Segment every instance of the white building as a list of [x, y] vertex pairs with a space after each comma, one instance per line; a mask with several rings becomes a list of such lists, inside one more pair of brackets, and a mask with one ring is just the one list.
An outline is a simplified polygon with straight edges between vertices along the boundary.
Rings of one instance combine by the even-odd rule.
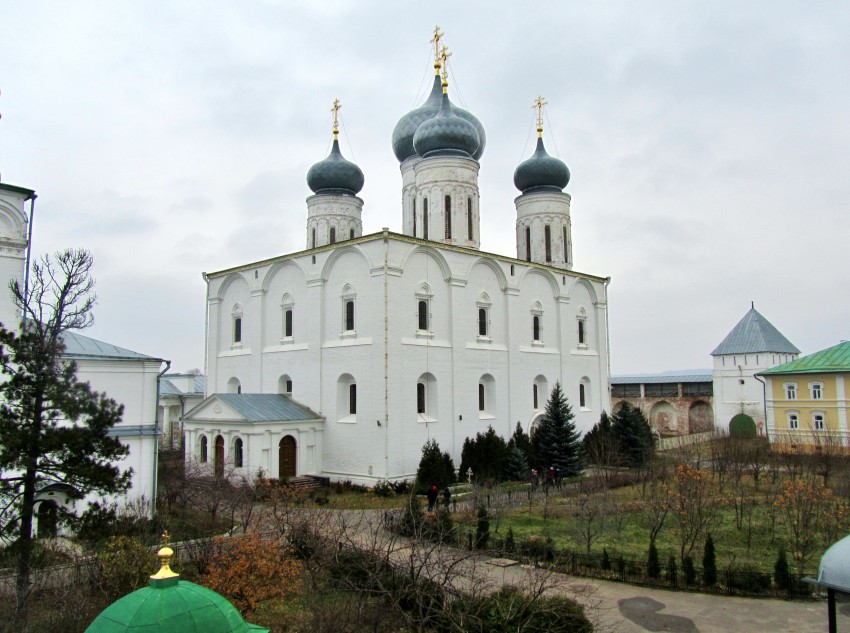
[[[433, 438], [458, 461], [464, 439], [490, 427], [507, 438], [519, 422], [528, 430], [541, 415], [553, 384], [560, 382], [573, 407], [580, 430], [588, 430], [609, 406], [608, 383], [607, 278], [572, 271], [570, 196], [562, 191], [570, 178], [565, 163], [547, 155], [540, 137], [535, 154], [515, 170], [517, 257], [480, 251], [479, 161], [485, 145], [484, 129], [475, 117], [450, 103], [437, 63], [433, 89], [426, 103], [397, 122], [392, 147], [401, 164], [402, 232], [384, 230], [363, 235], [362, 171], [340, 155], [335, 121], [331, 155], [311, 168], [306, 179], [314, 194], [307, 198], [307, 250], [204, 275], [207, 287], [206, 375], [208, 399], [184, 417], [187, 459], [213, 461], [213, 446], [218, 463], [240, 464], [249, 478], [261, 469], [270, 477], [311, 474], [363, 482], [414, 477], [424, 442]], [[247, 414], [249, 399], [264, 412]], [[286, 414], [290, 403], [301, 411]], [[284, 453], [295, 455], [295, 464]]]
[[785, 336], [752, 306], [750, 310], [715, 349], [711, 354], [714, 360], [713, 375], [714, 419], [719, 427], [728, 429], [729, 422], [735, 415], [743, 413], [754, 419], [760, 434], [765, 432], [765, 402], [764, 383], [755, 378], [755, 374], [796, 359], [800, 352]]
[[164, 374], [160, 379], [159, 398], [159, 403], [157, 415], [161, 448], [168, 450], [177, 450], [183, 448], [182, 421], [183, 415], [195, 407], [204, 399], [205, 385], [205, 376], [197, 370], [193, 372]]
[[[157, 428], [156, 424], [158, 375], [164, 361], [90, 338], [75, 332], [66, 332], [63, 338], [65, 345], [64, 357], [77, 363], [77, 380], [89, 383], [94, 391], [104, 393], [124, 406], [122, 421], [109, 432], [129, 447], [129, 453], [119, 464], [122, 470], [133, 468], [131, 491], [125, 496], [104, 500], [124, 505], [143, 500], [149, 503], [142, 509], [151, 512], [150, 502], [156, 495]], [[26, 201], [34, 202], [37, 194], [32, 190], [0, 182], [0, 306], [0, 321], [7, 326], [20, 324], [21, 315], [7, 289], [10, 280], [16, 280], [23, 285], [26, 268], [29, 220], [26, 211]], [[55, 522], [54, 503], [83, 510], [88, 502], [101, 500], [93, 496], [75, 502], [76, 492], [60, 479], [40, 482], [36, 505], [39, 532], [50, 533]]]

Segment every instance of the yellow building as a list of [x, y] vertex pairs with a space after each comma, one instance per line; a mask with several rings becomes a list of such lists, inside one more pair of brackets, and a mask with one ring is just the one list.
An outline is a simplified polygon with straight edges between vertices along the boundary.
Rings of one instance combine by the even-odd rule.
[[846, 450], [850, 445], [850, 436], [848, 432], [848, 390], [850, 386], [850, 342], [846, 341], [835, 346], [758, 373], [765, 383], [767, 429], [772, 446], [780, 450], [823, 450], [830, 448]]

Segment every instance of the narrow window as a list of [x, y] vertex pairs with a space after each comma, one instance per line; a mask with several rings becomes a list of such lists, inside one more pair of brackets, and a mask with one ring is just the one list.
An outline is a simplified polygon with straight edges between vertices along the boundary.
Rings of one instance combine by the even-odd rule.
[[485, 388], [484, 384], [479, 383], [478, 388], [478, 408], [480, 412], [485, 411]]
[[241, 438], [236, 438], [234, 445], [234, 463], [235, 467], [239, 468], [243, 467], [243, 442]]
[[[312, 230], [312, 248], [315, 248], [316, 246], [316, 230], [314, 227]], [[315, 262], [316, 261], [312, 262], [315, 263]]]
[[526, 261], [531, 261], [531, 244], [530, 231], [530, 227], [526, 227], [525, 231], [526, 253]]
[[285, 392], [288, 396], [292, 394], [292, 386], [293, 384], [291, 379], [287, 379], [285, 382]]
[[349, 230], [351, 231], [350, 232], [349, 239], [354, 239], [355, 235], [355, 232], [353, 228]]
[[544, 229], [545, 251], [545, 258], [547, 263], [552, 262], [551, 251], [551, 227], [547, 224]]
[[579, 401], [580, 407], [586, 407], [585, 385], [580, 383], [579, 388]]
[[512, 263], [510, 266], [510, 272], [511, 276], [514, 276], [515, 272], [514, 266]]
[[468, 241], [473, 241], [473, 220], [472, 203], [472, 199], [473, 198], [469, 197], [467, 207], [467, 221], [468, 237]]
[[354, 300], [349, 300], [345, 302], [345, 331], [354, 331]]
[[569, 261], [568, 255], [567, 240], [567, 231], [566, 227], [563, 227], [563, 255], [565, 263]]
[[336, 231], [335, 227], [331, 227], [330, 230], [330, 243], [333, 244], [336, 242]]
[[427, 241], [429, 238], [429, 227], [428, 206], [428, 202], [427, 198], [423, 198], [423, 238]]
[[540, 341], [540, 317], [534, 314], [533, 319], [533, 341]]
[[445, 198], [445, 239], [451, 239], [452, 235], [451, 216], [451, 197], [447, 195]]
[[796, 413], [792, 413], [788, 415], [789, 423], [789, 428], [793, 430], [797, 430], [799, 425], [798, 415]]
[[538, 409], [538, 385], [534, 383], [533, 388], [533, 407], [535, 410]]
[[284, 337], [293, 337], [293, 310], [288, 308], [285, 312], [285, 320]]
[[814, 422], [814, 429], [818, 431], [824, 430], [824, 418], [823, 414], [814, 414], [813, 418]]
[[797, 387], [795, 383], [790, 383], [786, 385], [786, 399], [791, 400], [797, 400]]
[[425, 414], [426, 410], [425, 404], [426, 404], [425, 384], [420, 382], [421, 383], [417, 383], [417, 414]]
[[819, 383], [814, 383], [812, 386], [812, 400], [818, 400], [822, 399], [822, 385]]
[[242, 339], [242, 318], [237, 316], [234, 320], [233, 343], [241, 343]]
[[207, 437], [202, 435], [200, 438], [200, 461], [205, 464], [208, 460], [208, 441]]
[[349, 414], [355, 415], [357, 411], [357, 389], [356, 384], [350, 384], [349, 387]]
[[428, 308], [427, 301], [421, 300], [418, 303], [418, 330], [428, 330]]
[[417, 224], [416, 201], [415, 197], [412, 203], [413, 226], [413, 236], [417, 238]]
[[478, 313], [478, 332], [479, 336], [488, 336], [487, 320], [487, 312], [486, 308], [479, 308]]
[[578, 319], [578, 341], [579, 345], [583, 345], [586, 343], [585, 330], [585, 321], [582, 319]]

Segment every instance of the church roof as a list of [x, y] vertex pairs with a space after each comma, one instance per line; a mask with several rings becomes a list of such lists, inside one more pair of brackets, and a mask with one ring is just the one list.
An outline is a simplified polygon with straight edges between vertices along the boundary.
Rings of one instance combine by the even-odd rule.
[[76, 332], [67, 331], [62, 334], [65, 349], [62, 356], [79, 359], [90, 358], [120, 360], [149, 361], [162, 361], [162, 359], [150, 356], [82, 335]]
[[703, 373], [681, 374], [654, 374], [611, 376], [611, 384], [650, 384], [695, 383], [709, 383], [713, 382], [713, 375], [709, 370]]
[[714, 350], [710, 355], [715, 356], [734, 354], [744, 354], [769, 352], [798, 354], [801, 352], [763, 316], [752, 307], [718, 346]]
[[817, 584], [846, 593], [850, 593], [850, 536], [847, 536], [830, 546], [824, 554], [820, 562]]
[[785, 374], [842, 372], [850, 372], [850, 341], [843, 341], [837, 345], [815, 353], [805, 356], [775, 367], [760, 373], [760, 375]]
[[279, 394], [261, 394], [251, 393], [247, 394], [218, 393], [211, 395], [226, 404], [245, 417], [248, 422], [285, 421], [290, 421], [318, 419], [322, 417], [310, 409], [287, 396]]
[[104, 609], [87, 629], [86, 633], [269, 633], [269, 629], [246, 622], [234, 605], [221, 595], [205, 587], [183, 580], [169, 568], [169, 562], [174, 551], [166, 546], [159, 551], [158, 556], [162, 563], [162, 569], [150, 579], [149, 586], [130, 593]]

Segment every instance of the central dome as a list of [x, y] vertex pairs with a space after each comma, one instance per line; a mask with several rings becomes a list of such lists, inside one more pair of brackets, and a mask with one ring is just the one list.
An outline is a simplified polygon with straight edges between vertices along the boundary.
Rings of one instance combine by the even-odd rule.
[[355, 164], [345, 159], [340, 152], [338, 141], [335, 137], [331, 151], [327, 158], [313, 165], [308, 172], [307, 177], [308, 186], [315, 193], [340, 193], [350, 195], [355, 195], [364, 187], [364, 176], [362, 170]]
[[456, 114], [449, 100], [448, 95], [443, 93], [441, 107], [438, 113], [421, 124], [417, 129], [413, 140], [414, 148], [417, 154], [424, 157], [430, 154], [458, 154], [472, 157], [480, 146], [480, 139], [477, 131], [473, 125], [468, 121]]
[[[435, 75], [431, 92], [423, 105], [405, 114], [397, 123], [392, 133], [392, 143], [394, 154], [400, 162], [418, 154], [414, 146], [414, 137], [419, 126], [439, 113], [442, 101], [442, 87], [440, 75]], [[478, 134], [479, 142], [477, 149], [472, 153], [472, 157], [477, 160], [482, 156], [486, 142], [486, 137], [483, 126], [475, 116], [460, 107], [450, 104], [452, 111], [459, 117], [472, 124]]]

